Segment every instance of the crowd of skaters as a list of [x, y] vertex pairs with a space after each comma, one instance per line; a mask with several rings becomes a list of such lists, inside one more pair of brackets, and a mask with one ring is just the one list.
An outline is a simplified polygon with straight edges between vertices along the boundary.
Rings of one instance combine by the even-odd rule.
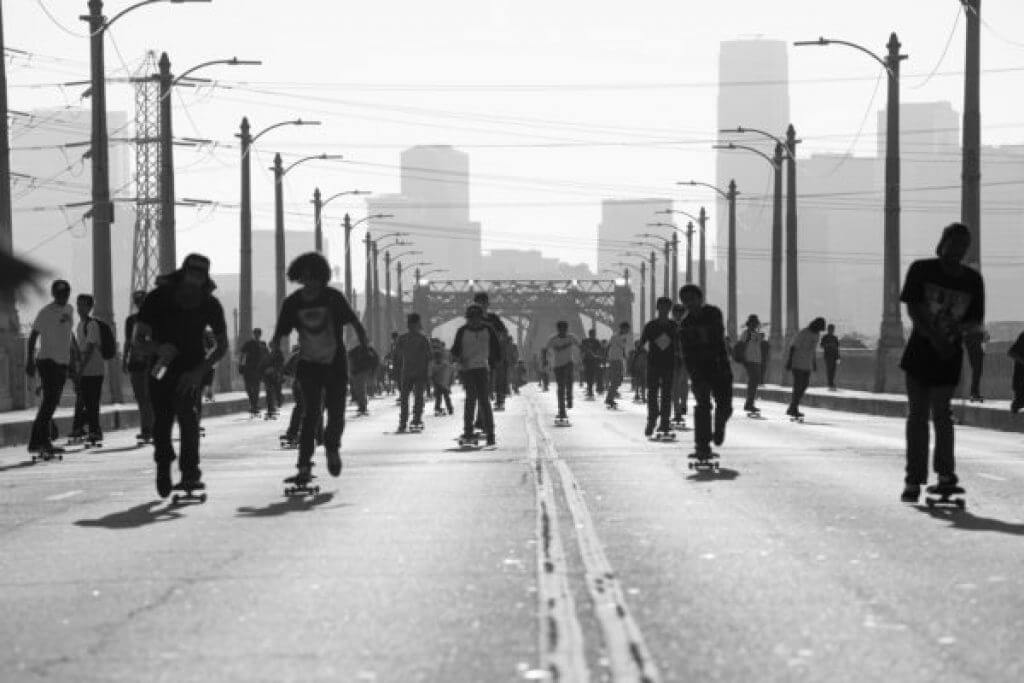
[[[297, 474], [288, 480], [300, 484], [311, 480], [315, 448], [323, 446], [329, 473], [338, 477], [346, 397], [350, 388], [358, 414], [366, 414], [368, 396], [393, 391], [400, 405], [398, 432], [421, 429], [426, 398], [435, 398], [435, 416], [454, 414], [450, 388], [457, 377], [465, 389], [462, 438], [483, 437], [488, 445], [496, 444], [494, 415], [527, 379], [527, 368], [500, 317], [490, 310], [487, 292], [477, 292], [451, 349], [425, 335], [419, 314], [408, 314], [406, 332], [395, 334], [383, 361], [369, 345], [365, 331], [344, 295], [329, 286], [330, 268], [321, 255], [309, 252], [291, 262], [287, 278], [301, 286], [283, 302], [269, 345], [258, 328], [238, 352], [238, 364], [254, 414], [258, 414], [261, 385], [266, 396], [266, 415], [273, 418], [282, 402], [283, 381], [290, 379], [296, 403], [285, 439], [298, 447]], [[628, 322], [622, 322], [609, 339], [600, 340], [594, 328], [581, 340], [569, 333], [569, 322], [561, 320], [531, 367], [543, 391], [553, 379], [557, 386], [556, 417], [564, 420], [572, 409], [575, 372], [588, 400], [603, 392], [608, 408], [616, 408], [624, 379], [630, 376], [634, 401], [647, 403], [645, 435], [666, 434], [685, 423], [689, 393], [694, 395], [694, 435], [697, 454], [709, 454], [712, 444], [721, 445], [732, 410], [733, 362], [744, 366], [747, 378], [744, 411], [759, 417], [756, 401], [772, 352], [756, 315], [750, 315], [736, 341], [726, 338], [721, 309], [707, 303], [699, 286], [681, 287], [677, 302], [663, 296], [636, 340]], [[126, 320], [122, 370], [129, 376], [140, 409], [140, 441], [153, 443], [159, 494], [166, 497], [173, 488], [202, 489], [199, 442], [203, 389], [211, 385], [216, 364], [229, 351], [224, 320], [206, 256], [190, 253], [180, 269], [160, 277], [154, 291], [134, 293], [135, 312]], [[944, 229], [933, 259], [918, 260], [909, 268], [901, 295], [914, 326], [900, 364], [906, 375], [908, 402], [905, 501], [917, 500], [928, 477], [929, 420], [935, 428], [934, 466], [940, 489], [957, 489], [950, 404], [960, 377], [965, 346], [972, 367], [971, 396], [978, 400], [981, 363], [975, 350], [984, 342], [984, 286], [980, 274], [962, 263], [971, 235], [961, 223]], [[75, 384], [76, 402], [71, 438], [102, 442], [99, 408], [107, 362], [118, 353], [110, 326], [91, 315], [94, 302], [90, 294], [79, 294], [71, 308], [71, 284], [60, 279], [52, 283], [53, 301], [39, 312], [28, 341], [27, 373], [38, 377], [42, 396], [29, 445], [30, 452], [57, 452], [52, 417], [68, 378]], [[785, 369], [793, 375], [789, 417], [801, 418], [800, 406], [821, 349], [828, 389], [835, 390], [840, 346], [834, 327], [818, 316], [792, 338], [783, 354]], [[1024, 408], [1024, 333], [1008, 352], [1014, 361], [1012, 412]], [[343, 327], [351, 325], [359, 343], [346, 350]], [[176, 421], [181, 435], [180, 452], [175, 454], [170, 432]], [[170, 468], [178, 458], [182, 481], [172, 487]], [[281, 344], [295, 333], [299, 339], [286, 358]]]

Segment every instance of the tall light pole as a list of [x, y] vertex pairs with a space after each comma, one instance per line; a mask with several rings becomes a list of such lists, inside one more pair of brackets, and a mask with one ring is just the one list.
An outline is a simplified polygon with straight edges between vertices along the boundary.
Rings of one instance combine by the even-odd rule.
[[981, 0], [961, 0], [967, 15], [964, 93], [962, 173], [962, 195], [961, 220], [971, 231], [972, 239], [966, 257], [967, 264], [976, 269], [981, 269], [981, 246], [982, 242], [980, 182], [981, 178], [980, 154], [980, 46]]
[[[314, 190], [313, 198], [314, 216], [314, 244], [316, 252], [323, 254], [323, 238], [322, 215], [323, 210], [329, 203], [338, 198], [344, 196], [354, 196], [369, 195], [373, 193], [361, 190], [352, 190], [340, 192], [324, 200], [322, 197], [319, 187]], [[346, 269], [348, 266], [348, 262], [346, 262]]]
[[870, 56], [886, 70], [888, 77], [887, 125], [886, 134], [884, 236], [883, 308], [876, 362], [874, 388], [876, 392], [886, 391], [886, 370], [889, 356], [904, 345], [900, 304], [900, 203], [900, 62], [908, 57], [899, 53], [901, 45], [895, 32], [892, 32], [887, 45], [887, 54], [884, 59], [863, 46], [844, 40], [820, 38], [815, 41], [797, 41], [794, 46], [825, 46], [834, 44], [849, 47]]
[[712, 184], [693, 180], [677, 183], [683, 185], [706, 187], [713, 190], [726, 200], [728, 205], [728, 235], [727, 258], [728, 277], [727, 296], [728, 305], [727, 318], [727, 331], [731, 339], [737, 339], [737, 287], [736, 200], [738, 193], [734, 179], [729, 182], [728, 190], [723, 190]]
[[646, 314], [645, 307], [646, 303], [645, 280], [645, 276], [646, 264], [641, 255], [638, 269], [634, 264], [622, 261], [615, 262], [613, 265], [619, 265], [625, 269], [627, 285], [629, 280], [629, 269], [632, 268], [639, 270], [640, 274], [640, 295], [638, 305], [640, 318], [638, 327], [642, 328], [645, 322]]
[[[675, 298], [670, 270], [675, 262], [673, 247], [677, 242], [674, 232], [672, 238], [666, 238], [656, 234], [650, 233], [641, 233], [636, 236], [652, 239], [656, 239], [662, 241], [663, 247], [664, 274], [663, 291], [664, 296], [674, 300]], [[647, 223], [646, 225], [650, 227], [659, 227], [671, 224], [657, 223]]]
[[176, 78], [171, 73], [171, 65], [168, 54], [163, 52], [159, 61], [159, 72], [156, 76], [159, 83], [161, 115], [160, 120], [161, 151], [160, 158], [160, 195], [161, 207], [158, 240], [159, 268], [162, 273], [169, 273], [177, 267], [176, 251], [175, 190], [173, 138], [173, 112], [172, 89], [192, 74], [204, 68], [216, 65], [241, 66], [253, 66], [263, 64], [257, 60], [240, 60], [236, 57], [228, 59], [211, 60], [192, 67]]
[[[407, 255], [421, 255], [423, 252], [419, 250], [407, 250], [394, 255], [391, 250], [393, 247], [411, 244], [407, 242], [397, 242], [385, 249], [385, 319], [390, 327], [395, 322], [393, 316], [392, 307], [391, 266], [392, 261]], [[399, 302], [398, 310], [401, 315], [401, 305]], [[401, 285], [399, 276], [399, 289]]]
[[[19, 390], [25, 378], [15, 368], [16, 349], [19, 344], [20, 324], [14, 291], [0, 291], [0, 350], [6, 351], [9, 362], [8, 372], [0, 377], [0, 410], [24, 407], [24, 392]], [[6, 59], [0, 62], [0, 252], [13, 253], [13, 236], [10, 157], [6, 68]], [[0, 55], [4, 55], [4, 37], [2, 11], [0, 6]]]
[[104, 52], [104, 37], [107, 30], [119, 19], [135, 9], [159, 2], [208, 2], [212, 0], [144, 0], [128, 7], [108, 21], [103, 14], [103, 0], [88, 0], [89, 15], [80, 16], [81, 20], [88, 22], [90, 43], [92, 118], [91, 146], [92, 194], [92, 239], [93, 295], [95, 299], [94, 315], [114, 325], [113, 310], [111, 247], [111, 225], [114, 219], [113, 205], [110, 198], [109, 175], [109, 148], [107, 128], [105, 63]]
[[242, 118], [239, 135], [241, 156], [240, 244], [239, 315], [239, 337], [236, 341], [239, 348], [244, 341], [241, 337], [247, 337], [253, 327], [252, 242], [251, 154], [251, 147], [259, 138], [273, 130], [286, 126], [320, 126], [320, 121], [304, 121], [300, 119], [279, 122], [265, 128], [254, 136], [250, 132], [250, 124], [247, 117]]
[[350, 215], [346, 213], [343, 220], [344, 238], [345, 280], [345, 296], [352, 304], [352, 289], [351, 244], [351, 233], [353, 229], [364, 222], [374, 219], [387, 219], [395, 217], [391, 214], [374, 214], [368, 215], [358, 220], [354, 224], [351, 220]]
[[380, 313], [380, 306], [378, 264], [378, 244], [381, 240], [393, 237], [407, 236], [407, 232], [391, 232], [372, 239], [369, 229], [364, 238], [366, 249], [366, 282], [365, 303], [366, 317], [369, 322], [364, 322], [369, 331], [373, 343], [379, 347]]
[[285, 256], [286, 252], [284, 218], [283, 195], [283, 178], [294, 168], [304, 163], [315, 160], [339, 160], [343, 156], [324, 154], [308, 156], [299, 159], [284, 168], [280, 152], [275, 155], [273, 168], [275, 191], [275, 273], [276, 289], [275, 310], [279, 310], [285, 297], [286, 286], [285, 281]]
[[664, 224], [672, 227], [678, 233], [685, 235], [687, 241], [686, 262], [686, 273], [685, 277], [687, 285], [693, 283], [693, 242], [694, 228], [693, 221], [699, 222], [700, 217], [684, 210], [667, 209], [654, 212], [657, 215], [670, 215], [677, 214], [685, 216], [690, 219], [685, 230], [673, 224]]
[[[404, 313], [403, 286], [403, 273], [412, 268], [417, 275], [416, 282], [419, 281], [420, 272], [419, 268], [423, 266], [432, 265], [434, 263], [427, 261], [420, 261], [404, 266], [400, 260], [396, 260], [396, 300], [397, 308], [400, 318]], [[443, 272], [447, 269], [435, 269], [429, 272]]]
[[[650, 227], [666, 227], [672, 230], [671, 245], [670, 253], [672, 257], [670, 298], [675, 300], [678, 295], [678, 271], [679, 233], [686, 232], [679, 228], [676, 224], [669, 222], [652, 222], [645, 224]], [[672, 210], [654, 212], [657, 214], [672, 214]]]

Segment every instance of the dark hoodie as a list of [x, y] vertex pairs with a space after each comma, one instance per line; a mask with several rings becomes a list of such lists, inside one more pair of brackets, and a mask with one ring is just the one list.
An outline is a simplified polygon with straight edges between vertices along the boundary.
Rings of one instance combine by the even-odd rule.
[[177, 288], [184, 276], [183, 271], [179, 270], [158, 278], [156, 288], [146, 297], [136, 320], [151, 327], [153, 339], [158, 345], [171, 344], [177, 349], [178, 354], [168, 367], [168, 372], [175, 374], [192, 370], [205, 360], [207, 351], [203, 334], [208, 327], [215, 336], [226, 335], [226, 325], [223, 309], [220, 303], [212, 294], [216, 286], [207, 276], [207, 282], [195, 293], [197, 306], [186, 308], [179, 303]]

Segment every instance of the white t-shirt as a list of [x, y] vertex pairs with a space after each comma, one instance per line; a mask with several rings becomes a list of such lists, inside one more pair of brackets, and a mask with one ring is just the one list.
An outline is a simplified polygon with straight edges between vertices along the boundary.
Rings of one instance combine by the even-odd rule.
[[791, 368], [798, 370], [811, 371], [813, 367], [816, 349], [818, 345], [819, 338], [819, 334], [806, 328], [798, 333], [794, 338], [791, 346], [794, 350], [792, 355]]
[[78, 322], [76, 330], [76, 341], [83, 358], [88, 345], [93, 344], [94, 348], [88, 362], [81, 370], [82, 376], [103, 376], [105, 372], [105, 363], [102, 357], [101, 348], [101, 337], [98, 323], [91, 319]]
[[577, 359], [574, 350], [579, 347], [580, 342], [574, 335], [568, 334], [564, 337], [559, 336], [557, 333], [548, 339], [545, 349], [548, 355], [551, 367], [558, 368], [576, 361]]
[[39, 348], [35, 356], [36, 360], [50, 360], [62, 365], [68, 365], [70, 361], [71, 338], [73, 327], [73, 316], [74, 310], [70, 304], [60, 305], [52, 301], [42, 308], [37, 315], [32, 327], [33, 331], [38, 333], [40, 337]]
[[762, 344], [765, 337], [764, 333], [757, 331], [751, 331], [749, 328], [743, 333], [742, 338], [745, 343], [745, 353], [744, 358], [747, 363], [755, 363], [759, 364], [763, 362], [762, 355]]
[[618, 361], [623, 363], [627, 360], [629, 353], [634, 347], [633, 335], [630, 331], [625, 333], [617, 333], [610, 339], [608, 347], [607, 358], [609, 362]]

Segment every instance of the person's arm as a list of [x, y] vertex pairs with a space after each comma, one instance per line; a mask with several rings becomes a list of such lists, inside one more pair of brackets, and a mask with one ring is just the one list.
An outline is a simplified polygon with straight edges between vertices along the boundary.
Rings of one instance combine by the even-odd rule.
[[85, 329], [85, 342], [84, 347], [81, 351], [80, 367], [83, 368], [88, 365], [97, 349], [99, 344], [99, 332], [98, 323], [91, 319], [86, 322]]
[[216, 298], [212, 300], [208, 324], [213, 334], [215, 345], [206, 355], [204, 359], [194, 368], [182, 374], [177, 387], [180, 394], [194, 394], [201, 386], [203, 377], [215, 368], [220, 359], [227, 353], [229, 346], [227, 338], [227, 329], [222, 306]]
[[294, 330], [296, 326], [296, 313], [294, 309], [293, 299], [289, 296], [282, 304], [275, 326], [275, 330], [269, 345], [279, 348], [281, 340], [289, 336]]
[[34, 377], [36, 369], [35, 364], [35, 348], [39, 335], [39, 331], [33, 328], [28, 338], [26, 352], [26, 374], [30, 377]]
[[1021, 334], [1015, 343], [1008, 350], [1007, 355], [1017, 363], [1024, 364], [1024, 334]]
[[126, 373], [128, 372], [128, 367], [131, 350], [131, 344], [134, 327], [134, 321], [130, 315], [125, 322], [125, 337], [122, 354], [122, 371]]
[[489, 332], [488, 336], [489, 342], [489, 362], [493, 368], [501, 359], [501, 346], [497, 334], [493, 329], [488, 327]]
[[457, 331], [450, 354], [453, 360], [457, 360], [461, 359], [464, 333], [464, 327], [460, 327]]
[[432, 351], [429, 340], [423, 335], [421, 345], [423, 348], [423, 356], [422, 367], [429, 377], [432, 361]]

